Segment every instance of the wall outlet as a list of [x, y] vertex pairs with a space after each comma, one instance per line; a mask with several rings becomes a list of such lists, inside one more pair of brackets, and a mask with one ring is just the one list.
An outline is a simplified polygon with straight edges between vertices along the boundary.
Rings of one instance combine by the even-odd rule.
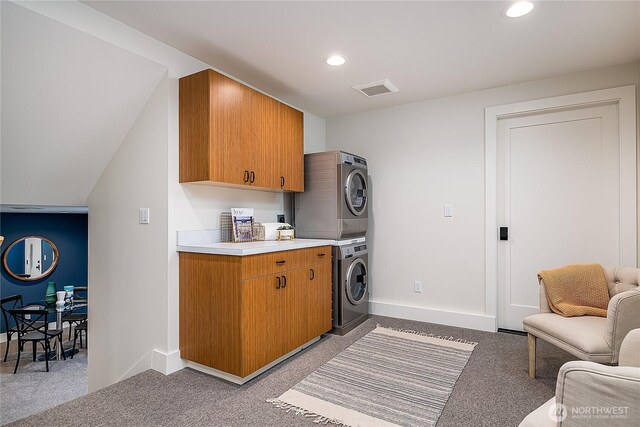
[[285, 215], [283, 214], [278, 214], [277, 217], [277, 222], [280, 223], [285, 223]]
[[414, 282], [414, 292], [417, 293], [422, 293], [422, 282], [417, 280], [415, 281]]

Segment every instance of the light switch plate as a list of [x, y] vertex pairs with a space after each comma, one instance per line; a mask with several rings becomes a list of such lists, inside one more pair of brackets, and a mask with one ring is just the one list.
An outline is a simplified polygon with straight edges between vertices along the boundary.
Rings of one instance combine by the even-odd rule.
[[150, 212], [149, 208], [140, 208], [139, 211], [139, 224], [149, 224], [150, 222]]
[[453, 206], [450, 204], [445, 204], [444, 207], [444, 217], [453, 217]]
[[415, 281], [414, 282], [414, 292], [418, 293], [422, 293], [422, 282], [417, 280]]

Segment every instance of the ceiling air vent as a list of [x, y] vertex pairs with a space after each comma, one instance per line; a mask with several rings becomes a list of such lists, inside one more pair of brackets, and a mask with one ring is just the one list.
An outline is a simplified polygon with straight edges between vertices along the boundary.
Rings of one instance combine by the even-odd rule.
[[353, 86], [354, 89], [362, 93], [368, 97], [372, 97], [388, 93], [394, 93], [400, 90], [392, 84], [389, 80], [386, 79], [378, 81], [361, 85]]

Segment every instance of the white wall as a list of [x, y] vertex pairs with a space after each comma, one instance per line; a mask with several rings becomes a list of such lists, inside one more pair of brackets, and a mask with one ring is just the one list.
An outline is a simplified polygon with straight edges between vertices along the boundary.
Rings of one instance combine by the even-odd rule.
[[[326, 149], [341, 149], [362, 155], [368, 159], [372, 193], [370, 209], [370, 230], [367, 235], [370, 248], [372, 312], [376, 313], [489, 330], [493, 329], [493, 319], [485, 316], [484, 155], [484, 107], [638, 83], [639, 69], [636, 63], [470, 93], [326, 120]], [[443, 206], [447, 202], [454, 206], [454, 218], [443, 218]], [[414, 280], [423, 280], [423, 293], [413, 293]], [[414, 227], [400, 218], [409, 213], [418, 220]]]
[[[168, 78], [165, 74], [88, 197], [89, 217], [89, 333], [89, 390], [93, 391], [150, 368], [152, 364], [152, 349], [165, 347], [166, 335], [168, 287], [166, 250], [168, 239], [167, 219], [168, 131]], [[150, 225], [138, 225], [138, 209], [142, 207], [150, 208]]]

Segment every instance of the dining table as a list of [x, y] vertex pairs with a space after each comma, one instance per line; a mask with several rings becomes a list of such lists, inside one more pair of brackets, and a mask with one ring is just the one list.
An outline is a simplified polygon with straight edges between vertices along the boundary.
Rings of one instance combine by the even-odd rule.
[[[33, 302], [26, 304], [24, 308], [34, 309], [43, 308], [48, 310], [48, 316], [55, 312], [56, 325], [55, 329], [63, 329], [63, 322], [62, 317], [64, 313], [69, 313], [73, 311], [88, 307], [87, 301], [83, 299], [78, 301], [79, 302], [68, 303], [63, 306], [59, 306], [55, 303], [49, 303], [45, 301]], [[54, 347], [48, 354], [50, 360], [60, 360], [62, 357], [62, 346], [58, 345], [58, 341], [54, 341]], [[77, 354], [80, 349], [67, 349], [65, 352], [65, 357], [69, 357], [73, 354]], [[43, 354], [37, 357], [39, 361], [44, 361], [47, 354]]]

